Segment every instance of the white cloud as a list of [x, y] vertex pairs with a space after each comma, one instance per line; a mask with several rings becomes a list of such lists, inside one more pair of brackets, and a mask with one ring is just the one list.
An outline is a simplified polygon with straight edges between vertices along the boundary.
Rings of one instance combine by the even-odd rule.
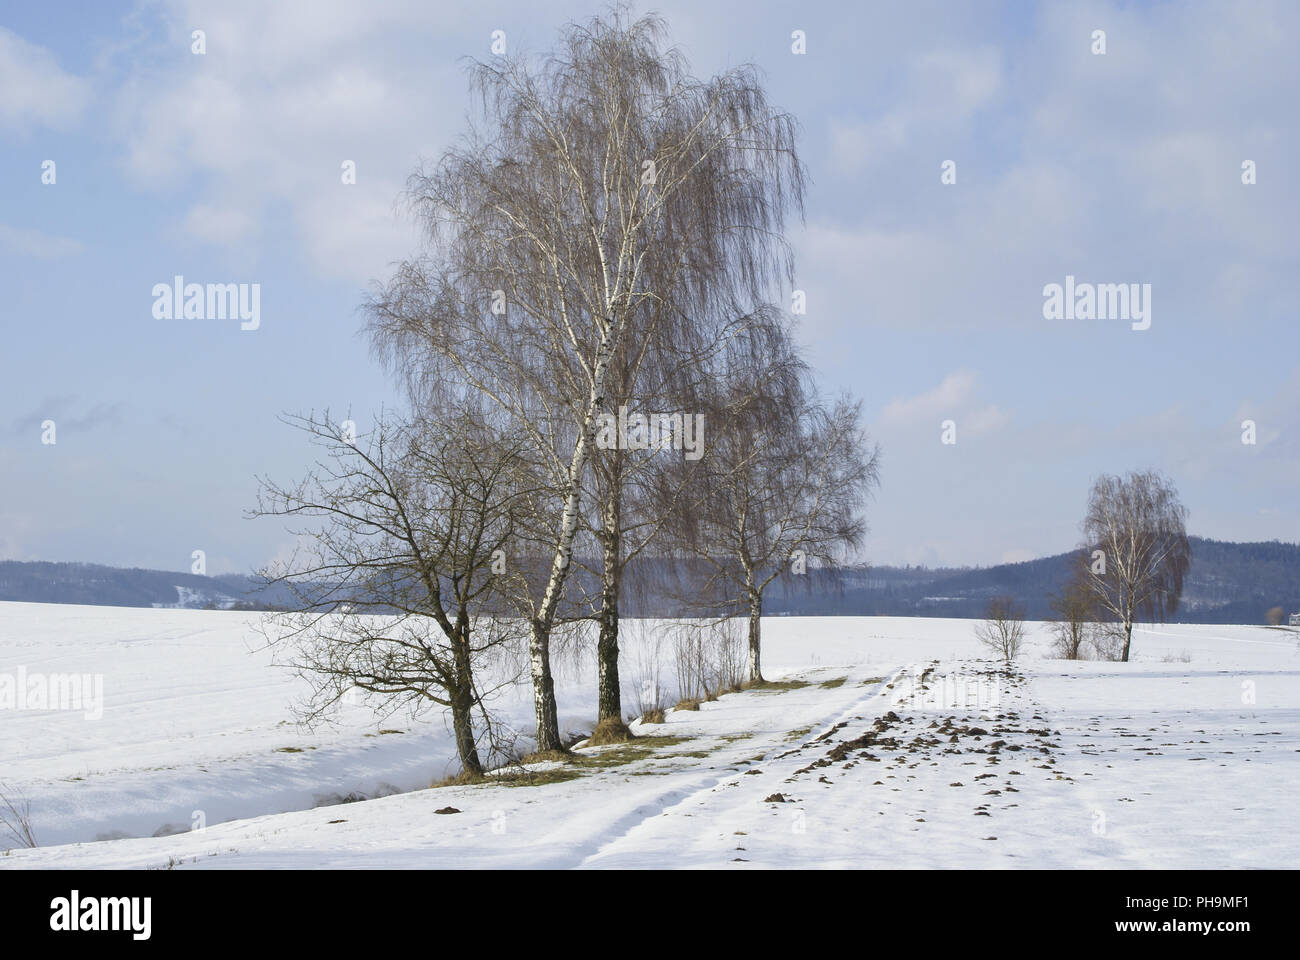
[[886, 403], [877, 420], [876, 428], [883, 433], [916, 430], [924, 431], [927, 438], [938, 437], [940, 424], [943, 420], [952, 419], [957, 423], [959, 435], [986, 435], [1005, 425], [1008, 420], [1007, 414], [995, 405], [978, 402], [975, 375], [972, 371], [959, 371], [948, 375], [936, 388], [911, 397], [896, 398]]
[[83, 79], [63, 71], [48, 50], [28, 42], [10, 30], [0, 26], [0, 125], [22, 130], [32, 126], [65, 127], [75, 122], [85, 110], [90, 98], [89, 84]]
[[949, 375], [934, 389], [909, 398], [895, 398], [886, 404], [879, 418], [882, 426], [889, 428], [912, 426], [919, 422], [950, 417], [958, 408], [964, 406], [973, 391], [975, 380], [974, 374], [968, 371], [961, 371]]
[[[379, 8], [338, 0], [327, 3], [229, 3], [218, 7], [194, 2], [164, 9], [165, 45], [134, 53], [130, 60], [151, 66], [134, 68], [118, 90], [113, 126], [125, 146], [125, 171], [136, 183], [162, 191], [184, 189], [197, 196], [181, 226], [188, 238], [245, 256], [275, 228], [286, 227], [310, 264], [321, 272], [362, 282], [385, 274], [388, 263], [412, 252], [414, 227], [394, 219], [394, 203], [419, 156], [439, 150], [459, 128], [459, 98], [441, 98], [435, 92], [446, 84], [465, 90], [464, 74], [453, 57], [429, 57], [427, 46], [411, 40], [445, 30], [448, 13], [425, 4], [401, 2]], [[206, 55], [190, 53], [190, 30], [206, 30]], [[343, 184], [340, 165], [349, 160], [356, 164], [356, 184]]]
[[872, 166], [890, 152], [902, 146], [905, 141], [906, 131], [903, 117], [897, 113], [889, 113], [875, 122], [832, 121], [830, 131], [832, 160], [840, 174], [852, 175]]
[[906, 96], [890, 111], [873, 120], [840, 117], [830, 120], [829, 134], [832, 162], [840, 175], [853, 176], [886, 163], [892, 155], [905, 149], [935, 151], [942, 143], [951, 149], [953, 139], [964, 137], [971, 118], [977, 111], [992, 104], [1002, 91], [1002, 71], [998, 52], [990, 48], [967, 50], [948, 48], [919, 54], [907, 64]]
[[245, 241], [257, 231], [257, 221], [246, 211], [227, 206], [201, 203], [191, 208], [185, 219], [184, 228], [189, 235], [201, 241], [218, 245], [235, 246]]
[[999, 51], [989, 47], [969, 50], [948, 49], [929, 53], [921, 57], [917, 70], [921, 82], [928, 75], [938, 81], [941, 97], [951, 97], [958, 116], [964, 117], [987, 105], [1002, 92], [1003, 80]]
[[76, 239], [51, 236], [35, 230], [13, 227], [0, 223], [0, 250], [16, 256], [29, 256], [44, 259], [50, 259], [75, 255], [81, 252], [83, 248], [82, 244]]

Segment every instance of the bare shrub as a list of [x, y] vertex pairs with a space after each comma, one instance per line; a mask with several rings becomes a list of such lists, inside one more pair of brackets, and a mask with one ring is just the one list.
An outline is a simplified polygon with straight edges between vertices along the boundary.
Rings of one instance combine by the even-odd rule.
[[1123, 657], [1126, 635], [1122, 625], [1115, 623], [1100, 623], [1095, 625], [1091, 638], [1091, 643], [1096, 655], [1096, 659], [1110, 661], [1123, 661]]
[[644, 620], [623, 619], [620, 624], [623, 651], [630, 654], [630, 668], [629, 675], [633, 688], [632, 700], [635, 704], [635, 714], [628, 719], [639, 717], [643, 723], [662, 723], [664, 714], [663, 665], [663, 628]]
[[698, 622], [684, 622], [675, 625], [673, 632], [673, 643], [679, 701], [705, 699], [711, 672], [707, 648], [706, 635]]
[[739, 691], [746, 676], [748, 665], [746, 649], [746, 625], [740, 617], [729, 617], [711, 624], [714, 671], [713, 689], [719, 693]]
[[16, 845], [27, 848], [36, 848], [38, 845], [30, 819], [30, 801], [21, 793], [0, 787], [0, 824], [13, 839]]
[[1000, 596], [990, 600], [985, 620], [976, 626], [976, 635], [980, 642], [1008, 664], [1012, 662], [1022, 648], [1024, 637], [1024, 609], [1010, 597]]
[[679, 700], [713, 701], [723, 694], [740, 690], [748, 669], [745, 621], [738, 617], [724, 617], [715, 619], [686, 621], [673, 624], [674, 651], [677, 671]]
[[1054, 619], [1051, 628], [1053, 637], [1052, 648], [1055, 655], [1062, 659], [1076, 660], [1085, 658], [1085, 649], [1092, 641], [1097, 629], [1096, 601], [1088, 579], [1087, 559], [1085, 554], [1073, 565], [1070, 577], [1059, 593], [1052, 597], [1051, 606]]

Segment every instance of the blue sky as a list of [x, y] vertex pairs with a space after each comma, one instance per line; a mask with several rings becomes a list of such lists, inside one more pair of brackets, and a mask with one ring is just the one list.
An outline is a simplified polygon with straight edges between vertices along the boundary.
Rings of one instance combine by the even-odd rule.
[[[809, 306], [800, 335], [826, 386], [859, 395], [884, 458], [864, 559], [885, 563], [999, 563], [1071, 548], [1094, 475], [1157, 466], [1180, 487], [1194, 533], [1220, 538], [1300, 540], [1300, 376], [1297, 121], [1300, 8], [1291, 3], [676, 3], [656, 5], [699, 75], [751, 60], [765, 71], [771, 98], [799, 117], [812, 182], [805, 225], [791, 233]], [[284, 411], [350, 410], [358, 423], [398, 395], [368, 355], [357, 307], [369, 282], [413, 248], [415, 232], [393, 203], [418, 158], [435, 156], [461, 131], [468, 104], [462, 57], [488, 58], [492, 31], [504, 29], [511, 49], [546, 49], [560, 24], [600, 9], [598, 3], [236, 2], [9, 4], [0, 13], [0, 402], [0, 557], [188, 569], [192, 550], [206, 551], [209, 572], [245, 571], [284, 553], [291, 539], [273, 520], [245, 521], [261, 472], [287, 480], [302, 473], [310, 451], [276, 417]], [[154, 320], [151, 288], [180, 274], [195, 282], [259, 282], [262, 327], [243, 332], [236, 321]], [[1118, 320], [1044, 320], [1042, 288], [1070, 274], [1084, 282], [1152, 284], [1152, 328], [1141, 332]], [[957, 422], [957, 444], [940, 444], [940, 421]], [[357, 184], [340, 184], [340, 163], [357, 162]], [[191, 54], [192, 30], [206, 30], [207, 54]], [[791, 31], [806, 31], [807, 54], [791, 53]], [[43, 420], [57, 422], [57, 444], [41, 444]], [[1257, 422], [1257, 443], [1240, 442], [1244, 418]], [[1106, 54], [1091, 53], [1093, 30], [1106, 31]], [[940, 183], [943, 161], [956, 162], [957, 183]], [[41, 184], [43, 161], [55, 160], [57, 183]], [[1257, 183], [1241, 183], [1242, 161], [1255, 161]]]

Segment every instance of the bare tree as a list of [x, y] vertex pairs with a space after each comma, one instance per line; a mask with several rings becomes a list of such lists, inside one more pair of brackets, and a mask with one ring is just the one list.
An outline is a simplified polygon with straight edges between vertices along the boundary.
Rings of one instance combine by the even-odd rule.
[[1268, 624], [1272, 626], [1280, 626], [1285, 618], [1285, 610], [1280, 606], [1276, 606], [1267, 610], [1266, 619]]
[[1004, 596], [990, 598], [985, 620], [976, 626], [976, 638], [986, 647], [1010, 665], [1023, 647], [1025, 629], [1023, 608], [1012, 598]]
[[[631, 21], [624, 9], [564, 30], [559, 48], [539, 63], [513, 57], [472, 67], [483, 113], [459, 146], [409, 179], [408, 200], [426, 228], [427, 247], [369, 301], [371, 342], [404, 377], [418, 408], [432, 396], [483, 399], [530, 439], [538, 482], [531, 544], [547, 556], [548, 573], [529, 597], [530, 658], [540, 751], [561, 749], [549, 655], [551, 632], [561, 611], [580, 525], [584, 477], [592, 458], [597, 419], [613, 400], [611, 374], [638, 345], [707, 342], [698, 329], [711, 318], [739, 317], [763, 297], [772, 278], [791, 274], [790, 254], [781, 238], [787, 208], [801, 204], [805, 175], [793, 151], [795, 122], [768, 104], [753, 67], [739, 67], [704, 82], [690, 76], [680, 55], [663, 44], [664, 23], [654, 16]], [[601, 662], [616, 670], [617, 652], [608, 630]], [[607, 677], [604, 711], [613, 708], [618, 684]], [[633, 378], [619, 385], [630, 397], [637, 388]], [[611, 498], [620, 485], [618, 472], [611, 479]]]
[[1088, 580], [1099, 608], [1118, 637], [1122, 637], [1121, 661], [1129, 660], [1133, 624], [1138, 617], [1162, 621], [1176, 612], [1191, 559], [1191, 549], [1185, 526], [1187, 512], [1171, 482], [1153, 470], [1130, 473], [1127, 477], [1102, 476], [1093, 483], [1082, 528], [1086, 547], [1093, 559], [1087, 568]]
[[293, 559], [262, 574], [268, 582], [286, 585], [295, 601], [290, 611], [269, 614], [262, 628], [270, 644], [290, 647], [290, 660], [313, 687], [300, 712], [308, 724], [321, 719], [352, 691], [362, 691], [386, 710], [419, 709], [435, 703], [449, 709], [463, 773], [477, 778], [483, 771], [473, 717], [477, 709], [490, 727], [485, 701], [493, 689], [482, 687], [475, 667], [523, 639], [518, 620], [495, 615], [509, 574], [503, 567], [504, 550], [529, 493], [516, 484], [514, 467], [522, 445], [487, 435], [484, 425], [464, 417], [436, 424], [381, 421], [370, 435], [356, 439], [329, 422], [328, 412], [323, 418], [286, 418], [326, 452], [306, 479], [287, 487], [263, 479], [256, 515], [309, 519], [323, 522], [293, 531], [304, 545]]
[[742, 614], [748, 617], [748, 683], [761, 683], [761, 622], [764, 592], [776, 579], [806, 574], [809, 565], [831, 569], [861, 543], [867, 529], [861, 511], [865, 497], [878, 481], [878, 450], [869, 443], [860, 426], [860, 406], [844, 397], [829, 403], [813, 392], [808, 369], [798, 357], [786, 322], [772, 315], [722, 353], [698, 398], [713, 432], [692, 499], [678, 512], [674, 543], [679, 552], [695, 560], [685, 570], [699, 574], [689, 582], [688, 593], [720, 619]]
[[[688, 502], [709, 443], [705, 415], [695, 409], [695, 399], [717, 355], [748, 332], [754, 316], [702, 320], [692, 325], [665, 324], [657, 314], [680, 309], [673, 298], [649, 300], [633, 317], [633, 348], [611, 363], [609, 396], [593, 458], [590, 530], [596, 543], [599, 566], [593, 571], [601, 586], [594, 604], [597, 621], [598, 709], [602, 738], [611, 741], [630, 733], [620, 719], [619, 644], [620, 601], [629, 589], [637, 600], [644, 600], [658, 584], [657, 576], [628, 579], [624, 572], [639, 558], [650, 554], [657, 538], [681, 506]], [[671, 293], [677, 279], [671, 275], [651, 285]], [[657, 335], [658, 330], [670, 331], [672, 336]]]
[[1084, 647], [1092, 641], [1096, 632], [1097, 615], [1095, 598], [1089, 582], [1088, 557], [1081, 554], [1072, 564], [1069, 577], [1059, 592], [1051, 598], [1051, 606], [1054, 619], [1052, 625], [1055, 650], [1062, 659], [1082, 660]]

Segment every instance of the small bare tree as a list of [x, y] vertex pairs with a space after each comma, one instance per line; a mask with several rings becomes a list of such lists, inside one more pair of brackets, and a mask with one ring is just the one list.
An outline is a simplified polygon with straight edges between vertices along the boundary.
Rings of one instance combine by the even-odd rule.
[[1072, 565], [1069, 577], [1059, 592], [1050, 599], [1053, 616], [1052, 629], [1055, 653], [1063, 659], [1076, 660], [1084, 658], [1083, 649], [1092, 642], [1095, 635], [1097, 618], [1095, 598], [1088, 581], [1087, 555], [1077, 558]]
[[[514, 484], [519, 445], [486, 436], [484, 426], [465, 417], [436, 424], [380, 422], [369, 436], [355, 439], [330, 423], [327, 413], [322, 420], [293, 416], [286, 421], [303, 431], [327, 454], [304, 480], [287, 488], [264, 479], [255, 516], [307, 518], [324, 522], [294, 532], [305, 545], [291, 561], [263, 573], [266, 582], [286, 585], [295, 600], [291, 611], [267, 615], [262, 631], [272, 645], [291, 648], [290, 661], [312, 685], [312, 693], [300, 709], [304, 722], [317, 722], [354, 691], [362, 691], [389, 712], [405, 707], [415, 711], [432, 703], [448, 708], [464, 774], [474, 779], [484, 773], [472, 716], [477, 709], [490, 730], [485, 700], [493, 690], [481, 687], [475, 666], [523, 639], [519, 621], [495, 615], [508, 573], [504, 560], [517, 515], [523, 510], [527, 492]], [[515, 678], [498, 677], [498, 686]]]
[[1267, 611], [1266, 615], [1267, 623], [1272, 626], [1280, 626], [1285, 618], [1285, 612], [1283, 607], [1279, 606], [1275, 606]]
[[1122, 639], [1120, 660], [1129, 661], [1133, 624], [1140, 617], [1162, 621], [1176, 612], [1191, 559], [1191, 549], [1185, 526], [1187, 512], [1171, 482], [1153, 470], [1130, 473], [1127, 477], [1102, 476], [1093, 483], [1082, 528], [1086, 547], [1092, 558], [1087, 568], [1089, 585], [1109, 630]]
[[719, 355], [696, 400], [711, 425], [710, 445], [693, 483], [693, 495], [676, 515], [672, 546], [689, 561], [681, 566], [688, 578], [684, 595], [715, 617], [748, 616], [748, 683], [763, 683], [761, 664], [761, 621], [764, 592], [779, 577], [787, 582], [819, 564], [826, 573], [861, 543], [867, 529], [861, 506], [878, 479], [878, 451], [860, 428], [860, 405], [844, 397], [828, 402], [814, 392], [809, 369], [798, 356], [787, 321], [769, 312], [758, 318], [746, 335]]
[[990, 599], [985, 620], [976, 626], [976, 638], [986, 647], [1010, 665], [1022, 649], [1025, 629], [1023, 608], [1011, 597], [997, 596]]

